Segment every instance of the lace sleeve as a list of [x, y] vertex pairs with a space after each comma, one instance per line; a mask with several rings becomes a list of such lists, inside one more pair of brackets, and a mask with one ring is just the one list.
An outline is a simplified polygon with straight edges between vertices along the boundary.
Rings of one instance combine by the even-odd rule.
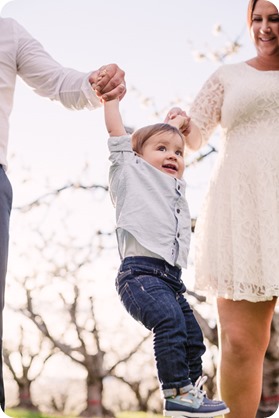
[[201, 131], [202, 139], [202, 143], [205, 144], [217, 126], [220, 122], [221, 118], [221, 109], [223, 101], [224, 88], [220, 78], [219, 70], [217, 70], [205, 83], [200, 91], [196, 97], [191, 107], [190, 112], [190, 116], [193, 121]]

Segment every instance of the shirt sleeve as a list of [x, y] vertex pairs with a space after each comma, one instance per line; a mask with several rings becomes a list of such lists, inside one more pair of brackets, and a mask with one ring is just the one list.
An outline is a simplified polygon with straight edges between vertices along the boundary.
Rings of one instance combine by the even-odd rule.
[[70, 68], [65, 68], [52, 58], [45, 50], [42, 45], [27, 32], [21, 25], [14, 21], [14, 34], [17, 44], [17, 54], [16, 58], [17, 64], [17, 73], [29, 86], [33, 88], [36, 93], [42, 96], [59, 101], [66, 107], [72, 109], [78, 109], [87, 108], [92, 109], [100, 106], [100, 101], [91, 87], [89, 80], [90, 73], [83, 73]]
[[131, 140], [131, 135], [125, 135], [117, 137], [110, 137], [108, 140], [108, 145], [110, 153], [109, 159], [111, 163], [109, 174], [109, 187], [111, 199], [114, 206], [116, 206], [116, 202], [120, 198], [118, 197], [123, 195], [121, 188], [123, 189], [126, 177], [124, 173], [125, 173], [126, 164], [134, 158], [134, 153], [132, 149]]
[[114, 137], [110, 137], [108, 140], [108, 145], [110, 153], [110, 157], [109, 158], [112, 164], [114, 165], [123, 164], [125, 160], [131, 158], [134, 154], [131, 143], [131, 136], [129, 135], [122, 135], [124, 136]]
[[197, 125], [200, 130], [202, 137], [202, 141], [204, 145], [208, 140], [217, 126], [220, 122], [221, 118], [221, 112], [223, 101], [224, 93], [224, 89], [223, 84], [220, 78], [220, 71], [218, 70], [212, 74], [212, 75], [205, 83], [195, 99], [192, 105], [189, 113], [192, 120]]

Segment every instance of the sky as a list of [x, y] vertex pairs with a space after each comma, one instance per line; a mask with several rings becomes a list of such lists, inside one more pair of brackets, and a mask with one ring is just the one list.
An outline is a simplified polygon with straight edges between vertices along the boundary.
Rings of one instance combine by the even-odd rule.
[[[125, 124], [136, 128], [159, 120], [154, 115], [154, 109], [165, 115], [171, 103], [177, 103], [184, 107], [190, 102], [206, 79], [221, 63], [210, 60], [199, 62], [194, 59], [196, 51], [208, 54], [237, 38], [242, 46], [238, 54], [232, 57], [229, 62], [248, 59], [255, 53], [246, 28], [246, 0], [211, 0], [140, 0], [108, 0], [104, 1], [86, 0], [1, 0], [6, 2], [1, 12], [2, 17], [13, 17], [40, 41], [48, 52], [63, 65], [87, 72], [114, 61], [126, 72], [127, 93], [121, 104], [121, 110]], [[37, 95], [18, 78], [11, 123], [9, 153], [9, 175], [14, 187], [14, 206], [30, 200], [38, 190], [42, 190], [46, 176], [54, 188], [66, 182], [77, 179], [86, 161], [88, 165], [92, 182], [106, 184], [108, 167], [107, 137], [104, 125], [103, 110], [73, 112]], [[25, 175], [22, 167], [30, 169], [31, 185], [21, 193], [21, 181]], [[219, 23], [223, 29], [218, 36], [214, 35], [214, 29]]]

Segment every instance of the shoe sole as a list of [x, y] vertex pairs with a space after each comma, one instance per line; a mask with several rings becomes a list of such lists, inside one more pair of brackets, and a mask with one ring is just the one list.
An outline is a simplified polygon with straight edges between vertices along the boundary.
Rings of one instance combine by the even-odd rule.
[[187, 412], [183, 413], [182, 411], [168, 411], [164, 410], [163, 413], [164, 417], [165, 416], [176, 418], [223, 418], [223, 414], [224, 415], [230, 412], [229, 408], [226, 409], [222, 411], [218, 411], [218, 415], [212, 415], [212, 412], [204, 413], [195, 413]]
[[[194, 416], [190, 417], [188, 416], [190, 415], [185, 416], [187, 415], [180, 415], [176, 416], [172, 415], [173, 418], [191, 418]], [[219, 416], [211, 417], [213, 416], [207, 417], [205, 418], [223, 418], [223, 415], [217, 415]], [[198, 418], [198, 415], [197, 417], [195, 418]], [[200, 414], [199, 416], [200, 417]]]
[[[183, 415], [179, 414], [181, 415], [171, 415], [171, 417], [176, 418], [192, 418], [193, 416], [192, 414], [191, 417], [188, 415]], [[212, 417], [212, 416], [206, 418], [223, 418], [223, 415], [217, 415], [219, 416]], [[196, 418], [200, 417], [200, 415], [198, 416], [196, 416]], [[165, 415], [168, 416], [170, 415]]]

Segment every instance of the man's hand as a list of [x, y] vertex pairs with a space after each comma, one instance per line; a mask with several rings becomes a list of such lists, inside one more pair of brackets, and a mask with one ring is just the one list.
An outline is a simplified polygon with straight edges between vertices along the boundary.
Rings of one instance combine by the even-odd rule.
[[118, 98], [121, 100], [124, 96], [126, 92], [125, 76], [125, 72], [119, 68], [116, 64], [109, 64], [104, 66], [103, 66], [98, 70], [94, 71], [89, 78], [89, 82], [90, 82], [97, 95], [101, 100], [106, 101], [112, 100]]

